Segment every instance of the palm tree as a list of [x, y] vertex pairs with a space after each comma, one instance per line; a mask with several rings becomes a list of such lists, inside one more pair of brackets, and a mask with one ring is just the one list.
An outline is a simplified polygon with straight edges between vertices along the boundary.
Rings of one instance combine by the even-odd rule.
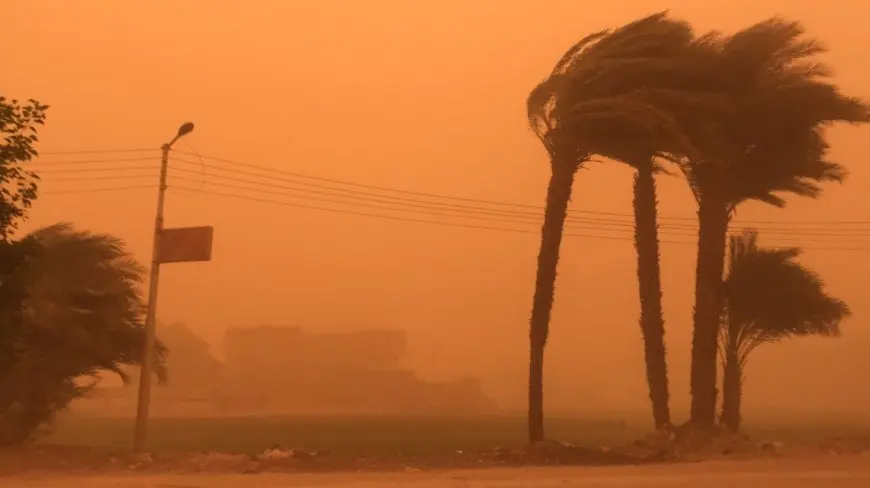
[[782, 193], [814, 198], [821, 193], [820, 182], [843, 180], [846, 174], [843, 167], [828, 160], [823, 129], [834, 122], [862, 123], [870, 121], [870, 110], [864, 102], [843, 95], [831, 81], [829, 69], [815, 57], [825, 51], [817, 42], [805, 38], [803, 26], [775, 18], [754, 25], [724, 39], [713, 33], [697, 41], [716, 55], [710, 79], [711, 88], [728, 97], [732, 110], [713, 116], [712, 130], [705, 135], [692, 138], [703, 157], [685, 159], [681, 165], [698, 202], [699, 229], [692, 353], [691, 387], [692, 393], [691, 418], [694, 425], [705, 430], [715, 424], [718, 335], [724, 297], [722, 286], [728, 225], [736, 206], [747, 200], [755, 200], [779, 207], [785, 206]]
[[[0, 371], [0, 445], [21, 442], [29, 438], [58, 411], [94, 386], [101, 371], [111, 371], [127, 381], [124, 367], [139, 364], [144, 339], [143, 316], [144, 309], [140, 289], [144, 269], [125, 248], [123, 242], [112, 236], [74, 230], [69, 224], [57, 224], [32, 232], [21, 242], [32, 250], [25, 265], [16, 269], [12, 278], [26, 290], [21, 318], [20, 351], [12, 364]], [[159, 359], [157, 373], [160, 380], [165, 382], [165, 347], [158, 342], [156, 354]]]
[[529, 433], [532, 442], [543, 440], [543, 359], [553, 301], [560, 244], [575, 172], [595, 154], [626, 162], [638, 169], [635, 184], [636, 245], [638, 249], [638, 270], [642, 312], [641, 323], [647, 361], [647, 373], [656, 427], [662, 427], [670, 422], [661, 299], [654, 172], [656, 154], [662, 153], [691, 154], [690, 142], [669, 110], [697, 105], [706, 98], [699, 93], [696, 97], [675, 96], [697, 78], [690, 73], [702, 71], [698, 64], [687, 61], [690, 54], [696, 52], [692, 47], [693, 33], [688, 23], [668, 19], [664, 12], [631, 23], [617, 30], [599, 32], [586, 37], [566, 52], [547, 79], [535, 88], [528, 99], [529, 123], [549, 153], [551, 169], [530, 329]]
[[726, 311], [720, 338], [720, 346], [724, 361], [722, 420], [729, 429], [738, 431], [741, 420], [740, 409], [745, 368], [750, 353], [759, 345], [778, 342], [794, 336], [839, 336], [839, 324], [850, 315], [849, 307], [840, 300], [825, 293], [824, 284], [820, 276], [796, 261], [801, 252], [799, 248], [759, 248], [756, 231], [749, 230], [738, 236], [730, 236], [729, 272], [725, 281]]

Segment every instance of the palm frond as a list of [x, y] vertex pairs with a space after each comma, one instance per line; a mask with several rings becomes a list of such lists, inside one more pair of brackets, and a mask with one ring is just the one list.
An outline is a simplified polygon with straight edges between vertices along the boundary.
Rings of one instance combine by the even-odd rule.
[[761, 343], [776, 342], [788, 337], [808, 335], [833, 336], [840, 334], [839, 324], [851, 314], [848, 306], [841, 300], [825, 293], [823, 280], [817, 273], [803, 266], [796, 260], [801, 254], [800, 248], [763, 248], [759, 246], [757, 232], [747, 229], [743, 234], [729, 238], [729, 269], [725, 284], [730, 339], [738, 342], [746, 353]]
[[703, 126], [714, 131], [710, 137], [699, 137], [695, 139], [705, 157], [699, 160], [685, 161], [681, 167], [697, 195], [715, 193], [732, 205], [745, 200], [756, 200], [778, 206], [785, 205], [784, 193], [816, 198], [822, 191], [821, 182], [843, 180], [847, 174], [841, 166], [828, 160], [828, 147], [823, 134], [824, 128], [834, 123], [870, 123], [870, 106], [865, 101], [845, 95], [829, 80], [832, 70], [817, 57], [827, 51], [817, 40], [805, 37], [805, 30], [800, 23], [773, 18], [756, 24], [727, 37], [709, 35], [699, 43], [716, 53], [711, 83], [729, 98], [734, 111], [718, 113], [719, 122]]

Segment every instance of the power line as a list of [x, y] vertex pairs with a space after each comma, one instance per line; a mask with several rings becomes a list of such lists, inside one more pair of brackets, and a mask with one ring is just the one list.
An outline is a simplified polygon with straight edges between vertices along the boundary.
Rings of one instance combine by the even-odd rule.
[[[185, 191], [213, 195], [223, 197], [297, 208], [316, 210], [340, 214], [378, 218], [388, 220], [419, 223], [466, 228], [538, 235], [539, 231], [531, 230], [452, 222], [440, 220], [422, 219], [380, 214], [351, 210], [339, 209], [299, 203], [282, 201], [268, 198], [256, 197], [223, 192], [200, 188], [171, 185], [170, 190], [177, 189]], [[568, 232], [562, 234], [567, 237], [612, 240], [633, 243], [633, 239], [629, 236], [611, 236], [582, 233]], [[805, 250], [822, 251], [868, 251], [870, 248], [822, 247], [799, 246]], [[660, 244], [695, 245], [696, 242], [671, 240], [660, 240]], [[610, 229], [589, 229], [607, 231]], [[511, 222], [518, 224], [529, 222]], [[797, 245], [791, 242], [792, 246]]]
[[132, 190], [138, 189], [155, 188], [157, 185], [150, 185], [118, 186], [112, 187], [105, 187], [82, 189], [66, 190], [52, 191], [40, 192], [40, 194], [49, 194], [53, 195], [68, 194], [80, 194], [96, 192], [112, 192]]
[[159, 161], [159, 158], [151, 157], [146, 158], [144, 157], [139, 157], [137, 158], [120, 158], [98, 159], [79, 160], [59, 161], [47, 161], [37, 160], [33, 163], [38, 166], [78, 165], [83, 164], [109, 163], [126, 162], [158, 161]]
[[[486, 226], [440, 221], [410, 218], [338, 209], [281, 201], [214, 191], [172, 185], [169, 189], [176, 189], [225, 197], [293, 207], [324, 211], [348, 215], [364, 216], [398, 221], [422, 223], [467, 228], [529, 234], [538, 234], [531, 230]], [[623, 237], [565, 233], [564, 236], [598, 239], [626, 241]], [[674, 244], [694, 244], [689, 242], [663, 241]]]
[[[227, 159], [195, 154], [178, 150], [177, 153], [196, 156], [206, 159], [232, 165], [250, 168], [293, 177], [333, 183], [337, 184], [403, 194], [458, 201], [539, 210], [543, 211], [544, 207], [540, 206], [482, 199], [461, 197], [425, 192], [413, 191], [374, 185], [363, 184], [337, 179], [321, 177], [295, 172], [235, 161]], [[630, 217], [630, 215], [620, 213], [589, 211], [580, 210], [576, 212], [604, 215]], [[669, 219], [682, 220], [694, 220], [689, 217], [660, 217]], [[172, 158], [176, 161], [180, 161], [190, 164], [195, 164], [194, 162]], [[257, 175], [263, 177], [268, 177], [264, 175]]]
[[[459, 205], [440, 206], [440, 202], [432, 202], [416, 199], [397, 197], [399, 201], [384, 200], [381, 195], [355, 191], [350, 194], [340, 194], [315, 189], [271, 183], [249, 179], [173, 167], [173, 171], [194, 174], [201, 174], [204, 178], [208, 177], [256, 186], [251, 188], [229, 183], [200, 180], [174, 175], [172, 179], [226, 188], [253, 191], [292, 198], [400, 211], [406, 211], [427, 214], [504, 222], [541, 224], [543, 219], [542, 213], [536, 213], [495, 210], [479, 206]], [[566, 221], [566, 227], [613, 231], [633, 232], [635, 223], [600, 219], [578, 218], [570, 217]], [[766, 235], [841, 237], [870, 237], [870, 229], [863, 229], [864, 233], [853, 231], [843, 233], [844, 229], [836, 229], [832, 232], [812, 232], [812, 229], [767, 229]], [[695, 237], [697, 231], [697, 226], [661, 224], [660, 235], [669, 235]], [[324, 195], [341, 199], [312, 196], [307, 194]], [[286, 191], [267, 190], [262, 187], [282, 189]], [[302, 196], [293, 192], [303, 193]]]
[[159, 148], [141, 148], [137, 149], [123, 149], [107, 150], [103, 149], [99, 150], [79, 150], [57, 151], [39, 151], [39, 155], [72, 155], [95, 154], [131, 153], [144, 152], [154, 152], [159, 151]]
[[[279, 184], [206, 172], [204, 164], [173, 157], [173, 162], [201, 166], [200, 171], [174, 167], [174, 171], [200, 174], [204, 178], [199, 182], [202, 186], [209, 177], [253, 185], [279, 188], [286, 191], [328, 196], [409, 208], [426, 209], [449, 214], [434, 214], [456, 217], [461, 213], [499, 217], [489, 220], [514, 222], [524, 219], [538, 221], [542, 218], [544, 208], [539, 206], [405, 190], [375, 185], [368, 185], [338, 179], [326, 178], [215, 157], [196, 154], [178, 150], [175, 152], [230, 165], [254, 169], [275, 174], [267, 174], [209, 165], [209, 169], [285, 183]], [[733, 220], [734, 225], [758, 224], [763, 225], [782, 223], [797, 225], [802, 227], [766, 227], [761, 229], [767, 234], [802, 236], [844, 237], [870, 236], [869, 229], [848, 229], [844, 228], [810, 229], [807, 225], [833, 226], [852, 225], [870, 225], [869, 221], [749, 221]], [[571, 209], [570, 213], [589, 214], [578, 217], [569, 215], [565, 223], [590, 225], [597, 230], [616, 231], [633, 231], [633, 214]], [[659, 216], [662, 234], [668, 235], [669, 230], [697, 231], [697, 225], [693, 217], [679, 217]], [[151, 169], [152, 166], [123, 166], [104, 168], [50, 169], [39, 173], [81, 173]], [[155, 158], [113, 158], [64, 161], [51, 161], [38, 163], [53, 165], [133, 162], [151, 160]], [[152, 151], [156, 149], [132, 149], [128, 150], [84, 151], [67, 151], [54, 154], [92, 154]], [[301, 198], [345, 204], [350, 202], [273, 192], [268, 193], [294, 198]], [[252, 189], [224, 183], [209, 182], [210, 185], [247, 190]], [[399, 194], [394, 195], [357, 190], [353, 187]], [[433, 198], [447, 201], [436, 201], [405, 197], [399, 195]], [[125, 177], [95, 177], [92, 179], [120, 179]], [[689, 234], [671, 231], [670, 235], [689, 236]], [[328, 182], [334, 185], [321, 185], [315, 181]], [[484, 207], [480, 205], [495, 205], [501, 208]], [[353, 188], [347, 188], [335, 185], [344, 185]], [[59, 180], [77, 180], [71, 178]], [[454, 202], [466, 202], [474, 205]]]
[[[309, 180], [329, 182], [335, 184], [380, 191], [448, 200], [543, 211], [544, 207], [538, 206], [499, 201], [459, 197], [440, 194], [405, 190], [383, 186], [362, 184], [344, 180], [321, 177], [259, 165], [210, 156], [205, 156], [176, 149], [176, 153], [185, 154], [226, 164], [255, 169], [260, 171]], [[396, 195], [384, 195], [338, 187], [321, 185], [268, 175], [232, 169], [210, 166], [213, 169], [302, 185], [312, 186], [344, 193], [356, 193], [380, 198], [399, 199]], [[802, 226], [814, 225], [823, 226], [870, 225], [870, 221], [772, 221], [744, 220], [734, 219], [733, 224], [757, 225], [784, 224]], [[150, 160], [155, 158], [113, 158], [66, 161], [40, 161], [39, 165], [55, 165], [130, 162]], [[633, 225], [631, 214], [588, 210], [571, 210], [572, 213], [595, 215], [608, 217], [597, 221], [605, 225], [618, 225], [614, 218], [628, 219], [622, 225]], [[695, 217], [680, 217], [659, 215], [660, 227], [692, 229], [696, 228]], [[153, 151], [157, 149], [137, 149], [70, 151], [47, 152], [42, 154], [103, 154]], [[767, 230], [788, 233], [793, 231], [802, 233], [811, 229], [801, 228], [771, 228]], [[504, 208], [492, 209], [487, 211], [516, 214], [521, 212]], [[177, 158], [172, 159], [176, 162], [186, 164], [203, 165], [198, 163]], [[431, 205], [458, 206], [447, 202], [430, 202], [424, 202]], [[846, 229], [825, 229], [825, 234], [832, 230], [849, 231]], [[110, 171], [109, 167], [91, 171]], [[595, 217], [582, 217], [590, 220]], [[131, 169], [141, 169], [134, 167], [127, 167]]]
[[[449, 200], [481, 204], [530, 209], [543, 211], [545, 207], [533, 205], [490, 200], [460, 197], [433, 193], [413, 191], [375, 185], [362, 184], [345, 180], [315, 176], [297, 172], [278, 169], [266, 166], [236, 161], [224, 158], [196, 154], [176, 149], [174, 152], [231, 165], [255, 169], [262, 171], [291, 177], [321, 181], [359, 188]], [[793, 221], [771, 220], [745, 220], [735, 219], [731, 222], [735, 224], [754, 225], [785, 224], [790, 225], [870, 225], [870, 221]], [[633, 215], [625, 213], [587, 210], [572, 210], [576, 213], [633, 219]], [[244, 172], [211, 166], [212, 169], [217, 169], [255, 175], [259, 177], [287, 181], [293, 181], [269, 175]], [[696, 217], [688, 217], [666, 216], [660, 215], [659, 220], [691, 221], [695, 223]], [[173, 157], [173, 161], [189, 164], [200, 164], [194, 162]]]
[[152, 175], [137, 175], [115, 176], [99, 176], [77, 177], [60, 177], [58, 178], [52, 177], [48, 179], [40, 178], [40, 182], [70, 181], [82, 181], [105, 180], [121, 180], [134, 179], [153, 178], [157, 178], [157, 173]]
[[154, 170], [158, 169], [157, 165], [150, 165], [127, 166], [98, 168], [86, 168], [64, 169], [57, 169], [41, 170], [35, 171], [36, 175], [49, 174], [87, 173], [112, 172], [134, 171], [139, 170]]

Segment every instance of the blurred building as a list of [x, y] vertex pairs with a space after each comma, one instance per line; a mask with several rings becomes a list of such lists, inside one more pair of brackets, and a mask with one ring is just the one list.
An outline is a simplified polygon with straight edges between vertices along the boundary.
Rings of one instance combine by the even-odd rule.
[[223, 385], [218, 401], [221, 407], [228, 411], [250, 412], [254, 411], [314, 413], [477, 413], [492, 408], [492, 404], [485, 396], [479, 383], [473, 379], [464, 379], [452, 382], [435, 383], [422, 380], [411, 370], [402, 367], [402, 359], [407, 349], [407, 333], [399, 330], [362, 330], [340, 333], [313, 333], [294, 327], [231, 328], [225, 336], [226, 358], [223, 370]]

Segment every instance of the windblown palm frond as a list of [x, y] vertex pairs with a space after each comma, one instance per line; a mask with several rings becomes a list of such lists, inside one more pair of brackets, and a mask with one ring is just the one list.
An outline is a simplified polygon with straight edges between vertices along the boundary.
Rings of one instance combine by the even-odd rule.
[[799, 248], [763, 248], [758, 246], [757, 232], [751, 230], [730, 238], [730, 261], [728, 275], [725, 282], [726, 307], [729, 327], [723, 327], [723, 332], [739, 345], [740, 360], [744, 361], [751, 350], [763, 343], [776, 342], [789, 337], [806, 335], [833, 336], [840, 335], [839, 324], [851, 314], [848, 306], [842, 301], [825, 293], [823, 281], [819, 275], [796, 261], [801, 252]]
[[683, 168], [695, 193], [714, 192], [733, 206], [745, 200], [756, 200], [777, 206], [785, 205], [781, 193], [791, 193], [815, 198], [822, 191], [818, 183], [826, 181], [842, 181], [846, 174], [842, 167], [827, 159], [828, 148], [823, 135], [824, 128], [835, 122], [858, 123], [870, 122], [870, 106], [862, 100], [844, 95], [831, 81], [831, 69], [817, 58], [827, 50], [814, 39], [807, 39], [800, 23], [774, 18], [754, 25], [726, 38], [711, 34], [702, 42], [717, 53], [713, 67], [715, 90], [727, 95], [733, 108], [733, 112], [723, 112], [713, 137], [697, 138], [705, 158], [684, 162]]
[[639, 160], [648, 160], [651, 154], [673, 159], [689, 156], [700, 159], [694, 139], [708, 135], [713, 130], [701, 128], [719, 112], [732, 110], [727, 99], [710, 88], [709, 76], [712, 71], [712, 49], [694, 42], [691, 26], [684, 22], [668, 18], [665, 13], [658, 13], [615, 30], [597, 33], [582, 40], [560, 60], [550, 77], [538, 86], [529, 97], [528, 113], [531, 126], [550, 152], [570, 145], [559, 140], [566, 139], [583, 148], [575, 153], [580, 157], [597, 154], [631, 164]]
[[[31, 333], [41, 346], [52, 347], [63, 344], [50, 354], [51, 360], [62, 364], [77, 376], [96, 376], [102, 369], [117, 373], [126, 380], [123, 367], [140, 363], [144, 341], [144, 306], [140, 288], [145, 270], [125, 248], [123, 241], [113, 236], [74, 230], [70, 224], [63, 223], [39, 229], [25, 238], [35, 243], [38, 250], [28, 266], [22, 269], [22, 281], [28, 288], [28, 297], [25, 303], [25, 316]], [[161, 381], [165, 380], [165, 368], [162, 360], [166, 353], [164, 345], [157, 343], [158, 371]]]

